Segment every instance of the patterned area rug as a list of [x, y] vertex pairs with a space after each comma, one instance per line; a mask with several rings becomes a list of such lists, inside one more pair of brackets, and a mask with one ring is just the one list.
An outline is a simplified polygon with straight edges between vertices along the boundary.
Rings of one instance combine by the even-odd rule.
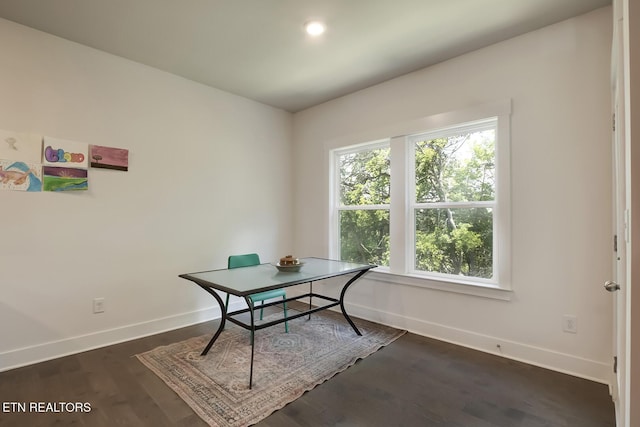
[[214, 333], [165, 346], [137, 355], [138, 359], [156, 374], [188, 404], [208, 425], [223, 427], [231, 426], [236, 427], [254, 424], [355, 363], [394, 341], [406, 332], [382, 325], [354, 318], [356, 325], [363, 335], [358, 337], [341, 314], [330, 311], [323, 311], [312, 315], [310, 320], [305, 317], [289, 321], [289, 333], [284, 333], [284, 325], [277, 325], [256, 332], [253, 382], [253, 389], [248, 388], [251, 347], [249, 331], [227, 322], [227, 326], [206, 356], [199, 355]]

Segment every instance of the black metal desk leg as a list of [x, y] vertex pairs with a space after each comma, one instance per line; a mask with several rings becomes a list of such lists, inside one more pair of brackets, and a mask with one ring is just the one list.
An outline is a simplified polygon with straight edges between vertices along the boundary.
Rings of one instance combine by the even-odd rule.
[[254, 311], [254, 307], [253, 302], [250, 297], [246, 296], [245, 299], [250, 309], [251, 328], [250, 332], [251, 350], [250, 374], [249, 383], [249, 389], [253, 388], [252, 387], [253, 368], [254, 358], [254, 350], [255, 326]]
[[[310, 282], [309, 285], [309, 310], [311, 310], [312, 306], [312, 302], [313, 286], [313, 282]], [[309, 313], [308, 318], [309, 321], [311, 317], [311, 313]]]
[[344, 297], [348, 287], [352, 284], [369, 270], [364, 270], [359, 272], [353, 277], [343, 286], [340, 297], [340, 307], [343, 315], [349, 323], [356, 333], [356, 334], [360, 336], [362, 335], [354, 323], [350, 318], [347, 313], [344, 306]]
[[212, 295], [213, 295], [218, 302], [220, 306], [221, 312], [221, 318], [220, 323], [218, 329], [201, 354], [202, 357], [207, 354], [210, 349], [221, 333], [225, 326], [226, 318], [226, 308], [220, 296], [214, 290], [210, 288], [205, 286], [200, 287]]

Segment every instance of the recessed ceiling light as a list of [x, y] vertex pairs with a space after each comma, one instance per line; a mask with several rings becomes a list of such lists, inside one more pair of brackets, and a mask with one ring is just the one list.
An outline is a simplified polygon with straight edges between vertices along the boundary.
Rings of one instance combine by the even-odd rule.
[[326, 28], [324, 23], [323, 23], [319, 21], [310, 21], [305, 24], [305, 30], [309, 35], [314, 36], [318, 36], [324, 33]]

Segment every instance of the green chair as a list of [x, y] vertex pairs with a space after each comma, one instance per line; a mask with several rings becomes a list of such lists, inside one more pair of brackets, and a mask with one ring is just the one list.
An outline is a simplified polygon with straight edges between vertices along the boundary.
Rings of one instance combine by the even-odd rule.
[[[251, 253], [249, 254], [228, 256], [228, 268], [231, 269], [259, 265], [260, 261], [259, 255], [255, 253]], [[249, 295], [249, 297], [254, 304], [259, 301], [263, 304], [265, 300], [280, 297], [284, 300], [283, 304], [284, 310], [284, 317], [286, 320], [287, 316], [286, 293], [284, 289], [276, 289]], [[229, 303], [229, 294], [226, 295], [225, 311], [227, 310]], [[263, 309], [261, 306], [260, 313], [260, 320], [263, 320]], [[288, 332], [288, 322], [285, 320], [285, 332]]]

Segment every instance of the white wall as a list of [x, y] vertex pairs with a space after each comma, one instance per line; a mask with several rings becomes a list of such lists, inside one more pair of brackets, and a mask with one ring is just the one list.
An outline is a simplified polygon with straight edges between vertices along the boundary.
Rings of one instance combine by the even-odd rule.
[[[226, 267], [227, 254], [257, 251], [266, 262], [291, 251], [291, 196], [282, 190], [291, 179], [291, 114], [0, 19], [0, 129], [40, 134], [94, 144], [130, 149], [129, 173], [92, 168], [89, 172], [89, 191], [70, 194], [0, 191], [0, 370], [210, 318], [216, 301], [195, 285], [176, 276], [181, 273]], [[105, 297], [105, 314], [92, 314], [92, 298]]]
[[[347, 96], [293, 115], [217, 90], [5, 21], [0, 19], [0, 100], [0, 128], [130, 149], [130, 172], [90, 169], [90, 191], [70, 194], [0, 192], [0, 370], [206, 319], [216, 314], [212, 298], [190, 283], [177, 278], [179, 273], [224, 266], [227, 254], [257, 250], [266, 261], [292, 251], [299, 256], [327, 256], [327, 157], [325, 146], [328, 141], [384, 137], [376, 132], [413, 119], [506, 98], [512, 99], [512, 207], [513, 297], [508, 302], [363, 279], [348, 292], [352, 313], [491, 352], [499, 342], [504, 355], [604, 382], [608, 381], [611, 353], [611, 306], [600, 285], [611, 277], [611, 192], [609, 75], [611, 32], [611, 8], [605, 8]], [[561, 332], [562, 314], [578, 316], [578, 335]], [[106, 313], [92, 315], [92, 298], [105, 297]], [[292, 181], [297, 184], [293, 198], [280, 190]], [[287, 226], [294, 220], [294, 234]]]
[[[611, 300], [601, 287], [612, 275], [610, 82], [611, 8], [607, 7], [384, 83], [304, 111], [294, 115], [295, 167], [295, 246], [297, 255], [327, 255], [328, 146], [338, 140], [356, 143], [390, 136], [383, 131], [400, 123], [443, 112], [453, 111], [505, 98], [512, 99], [511, 143], [512, 169], [512, 299], [509, 302], [369, 280], [360, 281], [347, 293], [352, 313], [392, 324], [426, 335], [493, 352], [500, 343], [503, 355], [608, 383], [611, 366]], [[577, 315], [578, 334], [562, 332], [563, 314]]]

